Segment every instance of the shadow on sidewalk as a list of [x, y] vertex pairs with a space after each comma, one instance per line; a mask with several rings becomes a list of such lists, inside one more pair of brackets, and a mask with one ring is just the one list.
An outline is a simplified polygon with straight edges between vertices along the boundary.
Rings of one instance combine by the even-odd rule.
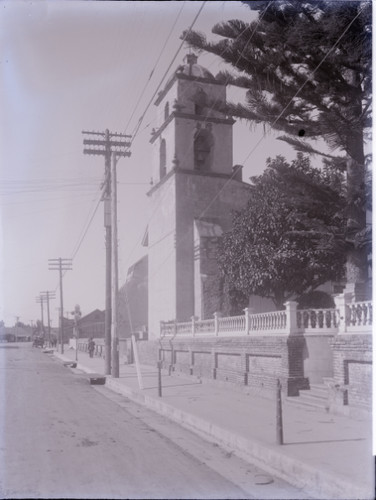
[[[173, 388], [187, 386], [199, 386], [202, 384], [196, 383], [185, 383], [181, 384], [169, 385], [164, 385], [162, 386], [162, 390], [166, 390], [169, 388]], [[143, 387], [145, 388], [143, 389], [158, 389], [158, 385], [154, 386]]]

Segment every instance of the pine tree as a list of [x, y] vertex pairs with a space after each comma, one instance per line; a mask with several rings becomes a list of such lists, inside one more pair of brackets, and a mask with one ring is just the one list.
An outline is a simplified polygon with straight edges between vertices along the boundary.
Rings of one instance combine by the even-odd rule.
[[[222, 72], [217, 75], [218, 80], [247, 89], [245, 103], [227, 103], [213, 102], [209, 104], [233, 116], [259, 123], [269, 124], [271, 128], [284, 132], [279, 138], [291, 144], [296, 150], [312, 154], [320, 154], [330, 161], [330, 168], [346, 172], [346, 226], [347, 282], [353, 284], [364, 283], [367, 278], [367, 244], [370, 240], [366, 224], [365, 168], [366, 158], [363, 145], [369, 136], [371, 125], [371, 12], [372, 6], [370, 1], [317, 1], [278, 0], [269, 2], [244, 2], [252, 9], [258, 10], [258, 19], [248, 25], [240, 20], [233, 20], [216, 25], [212, 31], [223, 38], [218, 42], [210, 42], [202, 33], [192, 32], [187, 33], [187, 41], [192, 47], [218, 55], [235, 69], [236, 73]], [[315, 139], [323, 139], [329, 147], [329, 151], [317, 150]]]
[[261, 176], [253, 177], [250, 199], [246, 208], [234, 215], [233, 229], [224, 235], [218, 256], [220, 267], [230, 290], [236, 291], [246, 296], [255, 295], [271, 298], [278, 309], [282, 309], [286, 300], [314, 290], [320, 285], [330, 280], [339, 280], [343, 275], [345, 260], [345, 226], [342, 211], [345, 202], [340, 183], [336, 182], [329, 183], [325, 172], [311, 167], [309, 159], [298, 152], [297, 158], [290, 166], [282, 156], [267, 161], [267, 168]]

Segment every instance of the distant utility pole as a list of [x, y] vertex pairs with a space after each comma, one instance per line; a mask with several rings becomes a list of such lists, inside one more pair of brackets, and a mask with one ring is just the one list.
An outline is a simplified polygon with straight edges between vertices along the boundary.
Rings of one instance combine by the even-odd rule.
[[62, 355], [64, 352], [63, 329], [63, 280], [62, 281], [63, 276], [62, 271], [72, 270], [72, 259], [62, 258], [61, 257], [57, 259], [48, 259], [49, 265], [49, 270], [58, 270], [60, 279], [60, 351]]
[[45, 298], [47, 305], [47, 312], [48, 328], [48, 332], [49, 344], [51, 348], [51, 327], [50, 314], [50, 310], [49, 303], [50, 299], [54, 299], [56, 298], [55, 291], [44, 291], [39, 293]]
[[45, 333], [44, 324], [44, 312], [43, 307], [44, 299], [43, 295], [40, 294], [39, 297], [36, 297], [36, 302], [41, 304], [41, 326], [43, 334]]
[[[111, 290], [112, 267], [111, 262], [112, 256], [112, 244], [113, 238], [111, 224], [113, 218], [111, 216], [111, 156], [116, 163], [115, 157], [128, 157], [132, 154], [124, 149], [131, 147], [130, 142], [126, 140], [132, 136], [118, 133], [110, 133], [108, 129], [103, 132], [96, 132], [82, 131], [83, 134], [101, 137], [94, 139], [84, 139], [83, 144], [90, 147], [84, 147], [84, 154], [105, 156], [105, 181], [103, 186], [104, 214], [104, 224], [106, 232], [105, 240], [106, 242], [106, 282], [105, 305], [105, 374], [111, 374], [111, 334], [112, 308], [113, 300]], [[115, 367], [115, 373], [120, 371]], [[117, 350], [119, 346], [115, 341]]]

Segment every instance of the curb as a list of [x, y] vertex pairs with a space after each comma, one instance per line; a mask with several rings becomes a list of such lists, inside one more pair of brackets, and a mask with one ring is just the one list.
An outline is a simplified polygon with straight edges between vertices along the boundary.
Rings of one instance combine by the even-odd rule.
[[[77, 365], [76, 369], [80, 370], [88, 374], [95, 374], [98, 372], [81, 364], [77, 360]], [[59, 353], [56, 350], [54, 353], [53, 351], [53, 356], [58, 359], [59, 359], [64, 362], [76, 362], [76, 361], [71, 359], [63, 354]]]
[[[352, 483], [301, 462], [282, 453], [277, 451], [271, 447], [243, 437], [233, 432], [215, 425], [206, 420], [174, 407], [156, 398], [141, 393], [121, 384], [117, 379], [107, 376], [106, 385], [109, 389], [128, 398], [137, 403], [145, 406], [155, 412], [168, 418], [199, 435], [235, 452], [241, 458], [288, 482], [294, 486], [303, 490], [319, 499], [327, 500], [332, 499], [373, 499], [372, 493], [364, 488], [357, 487]], [[89, 374], [96, 372], [78, 362], [77, 368]], [[54, 353], [60, 359], [68, 359], [59, 353]]]

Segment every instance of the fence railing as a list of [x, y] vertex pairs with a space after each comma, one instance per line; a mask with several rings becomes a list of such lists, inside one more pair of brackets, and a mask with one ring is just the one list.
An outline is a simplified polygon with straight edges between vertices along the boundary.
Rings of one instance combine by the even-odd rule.
[[224, 317], [219, 317], [218, 320], [218, 331], [221, 332], [229, 332], [231, 333], [245, 330], [245, 323], [246, 323], [244, 314], [240, 316]]
[[287, 326], [287, 315], [286, 311], [278, 311], [274, 312], [254, 314], [249, 315], [249, 329], [251, 332], [266, 331], [285, 331]]
[[335, 309], [310, 309], [308, 310], [301, 310], [297, 311], [297, 324], [298, 328], [311, 329], [335, 329], [338, 327], [339, 323], [338, 311]]
[[251, 314], [247, 307], [244, 311], [244, 315], [228, 317], [221, 317], [220, 313], [214, 313], [214, 319], [198, 320], [192, 317], [190, 322], [181, 323], [173, 321], [161, 322], [161, 336], [169, 336], [238, 335], [283, 334], [292, 335], [306, 333], [332, 334], [355, 333], [369, 333], [372, 327], [372, 301], [347, 303], [344, 295], [335, 296], [336, 307], [331, 309], [317, 309], [297, 310], [297, 303], [292, 301], [285, 303], [285, 310], [265, 313]]
[[176, 333], [177, 335], [182, 334], [191, 334], [192, 332], [192, 322], [185, 322], [181, 323], [176, 323]]
[[195, 327], [194, 332], [198, 334], [209, 333], [214, 332], [215, 330], [215, 320], [213, 319], [206, 319], [208, 320], [203, 320], [195, 321], [194, 324]]
[[372, 326], [372, 313], [373, 313], [371, 300], [366, 302], [359, 302], [350, 304], [346, 304], [346, 325], [351, 328], [352, 327]]

